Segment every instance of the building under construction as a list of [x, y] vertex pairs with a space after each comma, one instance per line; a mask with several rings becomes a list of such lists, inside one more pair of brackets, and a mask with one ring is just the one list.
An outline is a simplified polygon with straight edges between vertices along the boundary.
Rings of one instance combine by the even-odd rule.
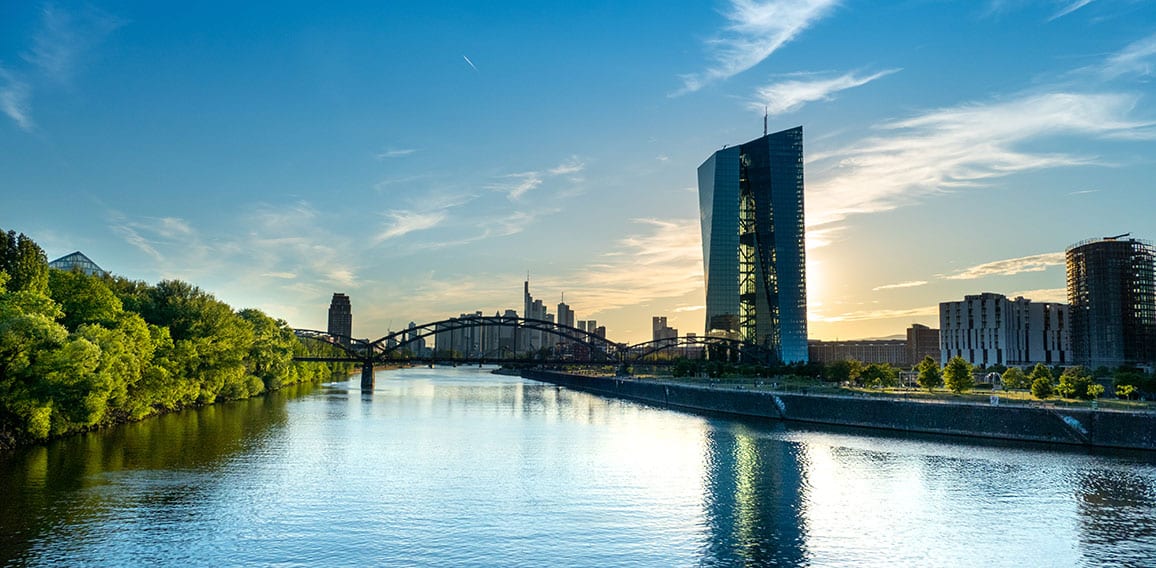
[[1156, 360], [1156, 263], [1156, 253], [1151, 243], [1124, 235], [1088, 240], [1073, 245], [1066, 250], [1067, 291], [1070, 308], [1070, 339], [1074, 362], [1093, 368], [1104, 366], [1110, 368], [1126, 365], [1151, 367]]

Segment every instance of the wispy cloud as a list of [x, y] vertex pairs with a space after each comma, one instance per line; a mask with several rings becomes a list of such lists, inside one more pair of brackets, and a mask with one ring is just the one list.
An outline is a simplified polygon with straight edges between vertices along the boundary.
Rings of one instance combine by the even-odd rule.
[[1152, 75], [1152, 60], [1156, 53], [1156, 33], [1131, 43], [1122, 50], [1107, 59], [1101, 73], [1108, 78], [1115, 78], [1127, 74], [1132, 74], [1146, 76]]
[[585, 164], [575, 156], [562, 163], [555, 167], [550, 169], [549, 172], [552, 175], [567, 175], [580, 172], [585, 168]]
[[1052, 302], [1065, 303], [1068, 301], [1066, 288], [1055, 288], [1051, 289], [1040, 289], [1017, 291], [1006, 295], [1011, 298], [1020, 297], [1032, 300], [1034, 302]]
[[944, 276], [945, 279], [954, 280], [968, 280], [981, 278], [989, 276], [1006, 276], [1029, 272], [1041, 272], [1053, 266], [1061, 266], [1065, 264], [1065, 252], [1054, 252], [996, 261], [973, 266], [953, 274]]
[[920, 280], [916, 281], [909, 281], [879, 286], [872, 289], [874, 291], [919, 287], [928, 284], [928, 281]]
[[402, 236], [411, 232], [429, 229], [438, 225], [446, 219], [447, 213], [443, 210], [428, 212], [400, 211], [391, 211], [385, 214], [389, 219], [386, 229], [375, 237], [375, 242], [379, 243], [386, 240]]
[[847, 73], [837, 77], [821, 78], [791, 79], [770, 84], [758, 89], [757, 100], [750, 103], [750, 107], [757, 110], [766, 109], [771, 116], [794, 111], [811, 102], [832, 100], [835, 93], [863, 85], [899, 71], [899, 69], [891, 69], [868, 75], [859, 75], [854, 72]]
[[92, 7], [71, 11], [60, 8], [52, 4], [45, 4], [40, 11], [40, 22], [32, 37], [32, 45], [20, 55], [25, 64], [20, 72], [0, 66], [0, 110], [26, 132], [33, 132], [37, 127], [32, 117], [32, 93], [49, 85], [69, 87], [83, 59], [112, 32], [124, 24], [122, 20]]
[[502, 176], [497, 180], [487, 185], [487, 189], [504, 193], [512, 200], [517, 200], [527, 193], [539, 187], [549, 178], [572, 175], [582, 171], [586, 166], [578, 157], [572, 157], [557, 166], [544, 171], [531, 171], [509, 174]]
[[708, 42], [715, 64], [704, 72], [682, 76], [684, 86], [674, 96], [696, 91], [713, 82], [726, 79], [749, 69], [761, 62], [830, 12], [838, 4], [838, 0], [772, 0], [760, 2], [752, 0], [731, 0], [731, 4], [725, 15], [729, 22], [722, 35]]
[[528, 192], [540, 186], [543, 182], [542, 174], [540, 172], [533, 171], [510, 174], [502, 177], [501, 180], [491, 184], [488, 187], [493, 190], [503, 192], [511, 199], [517, 199]]
[[376, 158], [380, 160], [385, 159], [393, 159], [408, 156], [414, 154], [418, 150], [410, 148], [404, 149], [389, 149], [377, 154]]
[[675, 308], [673, 312], [680, 313], [698, 311], [706, 310], [704, 305], [694, 305], [692, 306], [680, 306]]
[[978, 186], [990, 180], [1019, 172], [1078, 165], [1107, 165], [1094, 156], [1031, 152], [1021, 148], [1028, 142], [1065, 135], [1123, 139], [1154, 138], [1156, 122], [1130, 117], [1139, 102], [1137, 95], [1106, 93], [1062, 93], [1026, 94], [1006, 101], [969, 104], [936, 110], [912, 118], [880, 125], [878, 134], [837, 150], [811, 155], [810, 168], [814, 182], [809, 184], [807, 214], [809, 228], [844, 220], [849, 215], [890, 210], [939, 192]]
[[814, 322], [831, 323], [881, 320], [885, 319], [916, 318], [939, 315], [939, 305], [933, 305], [913, 308], [868, 310], [849, 312], [831, 316], [827, 316], [814, 312], [809, 313], [808, 320]]
[[0, 67], [0, 109], [16, 123], [18, 127], [27, 132], [31, 132], [35, 129], [35, 125], [30, 116], [30, 99], [31, 89], [28, 83], [3, 67]]
[[1055, 14], [1048, 19], [1048, 21], [1052, 21], [1064, 17], [1092, 3], [1094, 0], [1075, 0], [1069, 2]]
[[702, 288], [702, 251], [697, 219], [635, 219], [642, 230], [620, 239], [615, 248], [603, 257], [604, 261], [587, 266], [577, 275], [568, 280], [566, 290], [575, 290], [575, 309], [598, 312], [642, 304], [660, 298], [677, 298]]
[[55, 82], [66, 84], [71, 81], [81, 57], [89, 50], [101, 42], [112, 32], [124, 24], [123, 20], [90, 6], [83, 10], [69, 11], [48, 3], [41, 10], [41, 25], [34, 37], [33, 46], [22, 57]]

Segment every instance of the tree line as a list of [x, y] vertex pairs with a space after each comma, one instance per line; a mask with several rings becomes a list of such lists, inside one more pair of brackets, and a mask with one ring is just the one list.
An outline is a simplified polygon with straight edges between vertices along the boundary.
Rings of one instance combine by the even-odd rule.
[[91, 276], [79, 271], [50, 270], [43, 250], [30, 237], [0, 230], [0, 448], [38, 441], [188, 407], [250, 397], [291, 384], [320, 381], [347, 369], [318, 363], [295, 363], [293, 356], [333, 354], [334, 346], [301, 343], [285, 321], [272, 318], [257, 309], [235, 310], [197, 287], [174, 279], [152, 285], [115, 276]]
[[[1156, 375], [1131, 367], [1089, 369], [1083, 366], [1051, 367], [1041, 363], [1028, 370], [1001, 366], [977, 368], [960, 357], [954, 357], [941, 367], [938, 361], [928, 355], [912, 369], [916, 374], [916, 385], [931, 391], [941, 387], [957, 394], [977, 389], [992, 390], [992, 384], [975, 380], [976, 374], [997, 373], [1002, 389], [1030, 391], [1038, 400], [1056, 396], [1064, 398], [1089, 400], [1101, 397], [1105, 392], [1105, 383], [1112, 384], [1112, 394], [1122, 399], [1131, 399], [1156, 392]], [[867, 388], [891, 388], [900, 386], [901, 369], [887, 363], [866, 363], [853, 359], [836, 361], [825, 364], [816, 362], [776, 365], [737, 364], [725, 361], [709, 360], [676, 359], [670, 368], [674, 377], [706, 376], [711, 378], [732, 377], [750, 377], [767, 378], [787, 375]]]

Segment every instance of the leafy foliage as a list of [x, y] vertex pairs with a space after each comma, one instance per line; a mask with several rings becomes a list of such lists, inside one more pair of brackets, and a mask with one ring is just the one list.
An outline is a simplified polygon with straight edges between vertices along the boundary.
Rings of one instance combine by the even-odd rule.
[[1023, 371], [1016, 367], [1010, 367], [1005, 370], [1001, 376], [1001, 382], [1004, 389], [1013, 390], [1022, 390], [1028, 388], [1030, 385], [1029, 377]]
[[893, 387], [898, 385], [899, 374], [898, 369], [887, 363], [870, 363], [862, 370], [858, 379], [858, 383], [864, 386], [879, 388]]
[[956, 356], [949, 360], [943, 371], [943, 376], [944, 382], [948, 389], [957, 394], [971, 389], [974, 385], [974, 380], [972, 376], [972, 365], [960, 357]]
[[1052, 396], [1054, 390], [1051, 379], [1042, 376], [1033, 380], [1030, 389], [1033, 396], [1039, 399], [1045, 399]]
[[917, 381], [920, 387], [925, 388], [930, 392], [935, 388], [943, 385], [943, 380], [941, 370], [937, 361], [927, 354], [917, 367], [918, 372]]
[[330, 375], [326, 365], [294, 363], [294, 355], [327, 355], [332, 346], [304, 346], [284, 321], [272, 319], [258, 310], [237, 311], [196, 287], [180, 281], [165, 281], [153, 286], [140, 282], [48, 269], [44, 253], [31, 239], [0, 231], [0, 447], [143, 417], [186, 406], [247, 397], [302, 381], [316, 381]]
[[864, 367], [862, 362], [857, 360], [842, 360], [833, 362], [827, 365], [826, 375], [827, 379], [833, 382], [845, 383], [850, 382], [857, 382]]
[[1056, 393], [1065, 398], [1073, 398], [1090, 399], [1094, 397], [1088, 389], [1095, 383], [1092, 374], [1087, 368], [1080, 366], [1073, 366], [1064, 370], [1060, 377], [1059, 384], [1055, 389]]

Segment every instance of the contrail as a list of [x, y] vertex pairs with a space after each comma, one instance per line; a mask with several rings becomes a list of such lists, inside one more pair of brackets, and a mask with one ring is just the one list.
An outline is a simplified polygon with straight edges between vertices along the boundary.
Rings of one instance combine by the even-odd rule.
[[476, 73], [478, 69], [474, 63], [465, 55], [463, 55], [463, 58]]

